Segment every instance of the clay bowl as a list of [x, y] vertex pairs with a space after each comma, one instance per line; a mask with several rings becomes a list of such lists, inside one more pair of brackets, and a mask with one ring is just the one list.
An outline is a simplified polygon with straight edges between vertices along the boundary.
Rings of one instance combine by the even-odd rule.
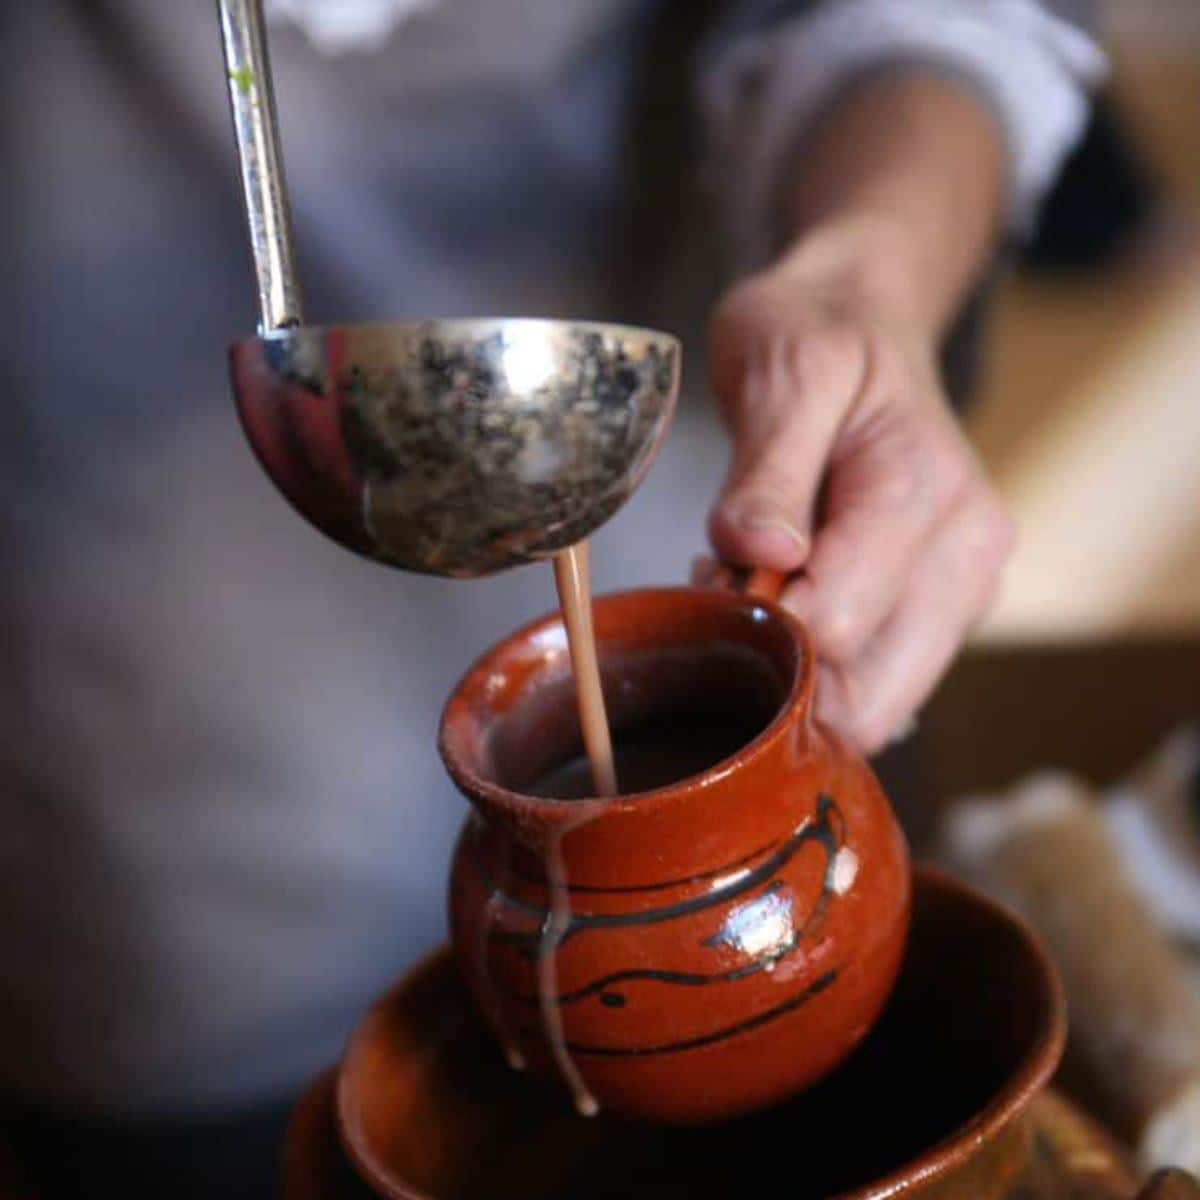
[[471, 1001], [449, 951], [441, 950], [414, 968], [370, 1010], [350, 1041], [336, 1084], [336, 1124], [351, 1172], [329, 1134], [335, 1106], [332, 1089], [317, 1090], [297, 1113], [287, 1151], [288, 1196], [323, 1200], [375, 1193], [396, 1200], [538, 1200], [561, 1196], [581, 1200], [640, 1196], [694, 1198], [773, 1194], [783, 1179], [803, 1196], [866, 1200], [907, 1195], [1003, 1198], [1028, 1168], [1032, 1141], [1025, 1112], [1058, 1064], [1064, 1033], [1063, 1003], [1054, 970], [1031, 933], [1009, 913], [941, 873], [923, 868], [916, 873], [912, 935], [899, 981], [882, 1019], [848, 1062], [814, 1089], [772, 1110], [721, 1125], [685, 1128], [576, 1116], [560, 1092], [509, 1070]]

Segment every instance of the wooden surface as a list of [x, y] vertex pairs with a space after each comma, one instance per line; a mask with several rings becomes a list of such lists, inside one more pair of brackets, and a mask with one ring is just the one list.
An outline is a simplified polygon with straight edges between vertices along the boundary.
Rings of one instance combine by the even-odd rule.
[[1188, 720], [1200, 721], [1200, 636], [1182, 638], [1117, 639], [1067, 645], [1003, 645], [972, 649], [961, 658], [922, 714], [914, 751], [922, 802], [939, 805], [967, 793], [1004, 788], [1025, 774], [1049, 767], [1076, 771], [1097, 784], [1115, 781], [1136, 765], [1170, 730]]

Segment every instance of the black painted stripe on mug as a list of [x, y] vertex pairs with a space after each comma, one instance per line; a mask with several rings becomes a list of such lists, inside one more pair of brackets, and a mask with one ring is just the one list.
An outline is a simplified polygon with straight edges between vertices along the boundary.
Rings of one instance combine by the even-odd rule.
[[[811, 913], [786, 938], [757, 957], [740, 966], [723, 972], [711, 973], [680, 972], [651, 968], [621, 970], [599, 978], [573, 991], [551, 997], [552, 1001], [560, 1005], [572, 1004], [630, 981], [647, 981], [682, 986], [702, 986], [739, 981], [769, 969], [789, 956], [800, 944], [809, 928], [823, 915], [828, 903], [830, 889], [824, 886]], [[520, 1003], [532, 1005], [540, 1003], [539, 995], [517, 994], [513, 997]], [[776, 879], [764, 892], [764, 896], [777, 890], [783, 883]], [[714, 939], [706, 939], [702, 944], [708, 947], [714, 943]]]
[[[625, 996], [611, 994], [610, 990], [619, 984], [643, 982], [695, 988], [717, 983], [734, 983], [769, 970], [778, 962], [784, 961], [799, 945], [809, 931], [826, 913], [833, 890], [827, 869], [821, 892], [807, 917], [782, 941], [743, 965], [730, 970], [707, 973], [695, 971], [667, 971], [657, 967], [629, 967], [595, 979], [579, 988], [550, 998], [555, 1004], [573, 1004], [599, 994], [602, 1001], [616, 1007], [624, 1007]], [[502, 989], [519, 1004], [537, 1004], [541, 1002], [540, 996]], [[761, 894], [768, 895], [782, 887], [782, 880], [772, 880]], [[703, 938], [702, 946], [713, 947], [721, 941], [719, 936]]]
[[[568, 883], [564, 889], [570, 894], [628, 894], [666, 890], [696, 884], [739, 869], [779, 846], [779, 840], [775, 839], [734, 861], [724, 865], [689, 876], [650, 884], [613, 886], [585, 885]], [[514, 868], [512, 874], [523, 881], [563, 891], [563, 886]]]
[[[833, 799], [823, 794], [818, 798], [815, 822], [807, 818], [777, 852], [736, 883], [668, 906], [629, 913], [573, 913], [559, 941], [559, 947], [578, 932], [600, 928], [616, 928], [659, 923], [685, 916], [734, 900], [769, 879], [790, 862], [803, 845], [814, 841], [823, 846], [828, 856], [827, 869], [839, 847], [830, 817], [837, 809]], [[488, 940], [501, 944], [512, 944], [535, 950], [542, 936], [542, 924], [550, 918], [547, 910], [528, 904], [500, 891], [501, 900], [507, 905], [536, 919], [535, 927], [528, 930], [493, 930]]]
[[[807, 988], [774, 1007], [731, 1026], [705, 1034], [673, 1042], [647, 1046], [598, 1046], [567, 1042], [566, 1048], [570, 1054], [600, 1057], [638, 1057], [685, 1052], [728, 1040], [767, 1024], [796, 1009], [831, 986], [838, 979], [839, 969], [833, 969], [817, 979]], [[525, 1031], [530, 1036], [537, 1036], [531, 1031]]]

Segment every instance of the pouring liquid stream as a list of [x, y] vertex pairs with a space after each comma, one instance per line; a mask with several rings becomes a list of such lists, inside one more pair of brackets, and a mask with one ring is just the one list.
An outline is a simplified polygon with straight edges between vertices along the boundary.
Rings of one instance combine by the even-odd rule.
[[[582, 736], [596, 795], [603, 797], [619, 794], [611, 738], [601, 685], [592, 615], [587, 542], [583, 542], [554, 556], [556, 586], [565, 625], [579, 707]], [[537, 968], [539, 1008], [550, 1051], [581, 1115], [597, 1115], [600, 1106], [587, 1087], [566, 1046], [558, 995], [556, 956], [570, 924], [571, 908], [562, 847], [566, 836], [589, 819], [589, 808], [581, 806], [579, 818], [554, 833], [547, 848], [546, 871], [550, 904], [539, 945]]]
[[555, 555], [553, 562], [557, 590], [566, 630], [579, 708], [583, 743], [590, 765], [596, 796], [606, 797], [618, 794], [612, 742], [602, 690], [592, 615], [588, 547], [585, 541]]

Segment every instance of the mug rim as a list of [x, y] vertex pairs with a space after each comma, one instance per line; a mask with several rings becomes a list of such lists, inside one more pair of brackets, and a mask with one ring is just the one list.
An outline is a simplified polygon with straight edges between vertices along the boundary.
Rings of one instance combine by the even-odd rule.
[[[468, 693], [483, 690], [486, 680], [520, 645], [530, 643], [550, 629], [565, 626], [560, 612], [554, 610], [513, 631], [476, 659], [452, 689], [439, 718], [438, 751], [454, 785], [469, 799], [519, 817], [554, 824], [586, 815], [643, 811], [702, 794], [726, 779], [732, 770], [746, 768], [774, 750], [799, 721], [810, 727], [815, 673], [812, 642], [805, 625], [777, 603], [725, 588], [686, 586], [628, 589], [593, 597], [593, 611], [647, 600], [659, 604], [668, 599], [711, 605], [735, 613], [740, 610], [753, 622], [772, 622], [792, 639], [795, 655], [786, 689], [772, 717], [750, 741], [699, 772], [651, 789], [575, 799], [537, 796], [498, 783], [473, 767], [465, 744], [467, 723], [471, 720]], [[604, 641], [597, 635], [598, 652]]]

